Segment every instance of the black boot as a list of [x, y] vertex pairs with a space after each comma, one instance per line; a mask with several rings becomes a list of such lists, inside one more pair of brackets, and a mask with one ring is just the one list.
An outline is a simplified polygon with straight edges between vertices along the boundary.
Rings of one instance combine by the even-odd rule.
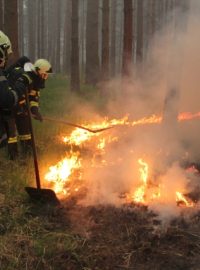
[[31, 156], [32, 154], [32, 145], [31, 140], [22, 140], [21, 142], [20, 140], [21, 150], [22, 156], [26, 158], [27, 157]]
[[16, 160], [18, 156], [18, 150], [17, 143], [8, 143], [8, 156], [10, 160]]
[[7, 134], [5, 133], [1, 135], [0, 136], [0, 148], [2, 148], [6, 146], [7, 146]]

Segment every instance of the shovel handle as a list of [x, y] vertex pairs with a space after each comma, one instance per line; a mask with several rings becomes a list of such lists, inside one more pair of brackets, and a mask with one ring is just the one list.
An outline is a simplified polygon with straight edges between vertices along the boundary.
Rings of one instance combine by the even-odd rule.
[[36, 183], [37, 189], [41, 189], [41, 185], [40, 180], [39, 170], [37, 156], [35, 140], [33, 129], [33, 127], [31, 117], [30, 105], [28, 95], [28, 90], [26, 89], [25, 93], [27, 109], [28, 113], [28, 118], [30, 130], [31, 136], [32, 149], [34, 161], [34, 167], [35, 171]]
[[85, 130], [89, 132], [95, 133], [99, 132], [112, 128], [113, 126], [108, 127], [100, 129], [92, 130], [94, 129], [87, 128], [83, 126], [78, 125], [73, 123], [67, 122], [63, 120], [56, 119], [44, 116], [43, 119], [45, 120], [54, 122], [67, 125], [71, 126]]

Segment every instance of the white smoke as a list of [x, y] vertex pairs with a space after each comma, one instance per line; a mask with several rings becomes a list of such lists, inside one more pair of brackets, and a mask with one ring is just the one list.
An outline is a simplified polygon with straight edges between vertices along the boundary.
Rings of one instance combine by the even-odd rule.
[[167, 25], [155, 36], [149, 49], [148, 58], [140, 73], [136, 72], [133, 66], [132, 75], [127, 79], [122, 81], [118, 79], [109, 82], [105, 88], [109, 91], [110, 101], [107, 111], [111, 117], [117, 116], [122, 117], [128, 113], [131, 119], [135, 120], [145, 116], [149, 116], [155, 114], [161, 115], [165, 112], [168, 118], [167, 121], [160, 125], [156, 125], [127, 128], [122, 126], [111, 131], [119, 137], [119, 142], [109, 149], [103, 158], [107, 161], [107, 164], [112, 164], [114, 160], [116, 165], [94, 168], [88, 167], [85, 174], [88, 188], [88, 192], [87, 196], [82, 203], [87, 204], [114, 204], [118, 205], [125, 202], [121, 199], [120, 195], [134, 188], [136, 189], [139, 184], [139, 171], [137, 159], [141, 157], [150, 164], [152, 170], [158, 178], [161, 185], [161, 199], [150, 202], [149, 207], [158, 213], [163, 218], [170, 218], [179, 215], [182, 210], [177, 206], [176, 199], [176, 191], [187, 192], [192, 180], [181, 166], [181, 163], [187, 161], [186, 158], [193, 161], [198, 159], [200, 151], [200, 143], [199, 138], [200, 126], [198, 121], [194, 120], [177, 124], [173, 118], [175, 114], [186, 111], [195, 112], [200, 111], [200, 107], [199, 103], [200, 93], [199, 89], [200, 83], [200, 55], [199, 51], [200, 45], [200, 37], [199, 33], [200, 25], [200, 17], [198, 12], [200, 5], [197, 1], [192, 1], [192, 7], [187, 15], [179, 13], [179, 22], [174, 33], [171, 32], [173, 28], [173, 22]]

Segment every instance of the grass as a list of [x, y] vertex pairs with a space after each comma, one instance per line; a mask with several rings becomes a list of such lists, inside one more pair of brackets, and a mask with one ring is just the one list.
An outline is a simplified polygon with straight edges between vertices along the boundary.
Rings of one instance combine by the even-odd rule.
[[[43, 269], [83, 269], [80, 262], [80, 254], [79, 245], [85, 240], [71, 233], [66, 216], [61, 209], [50, 206], [32, 205], [29, 201], [28, 195], [24, 192], [24, 187], [28, 185], [34, 185], [34, 176], [33, 163], [31, 158], [27, 159], [24, 164], [20, 161], [15, 162], [7, 160], [5, 149], [1, 149], [0, 152], [0, 215], [0, 270], [18, 270], [26, 269], [30, 270]], [[73, 117], [73, 108], [77, 103], [86, 102], [98, 103], [96, 96], [95, 90], [90, 89], [86, 94], [87, 89], [82, 89], [81, 97], [69, 91], [69, 87], [67, 78], [59, 76], [54, 76], [48, 80], [46, 88], [41, 91], [41, 100], [40, 104], [42, 113], [56, 118], [66, 116], [68, 121]], [[68, 132], [71, 127], [46, 122], [40, 123], [33, 121], [39, 160], [42, 164], [42, 158], [48, 153], [49, 158], [54, 157], [56, 151], [58, 156], [63, 153], [63, 149], [56, 145], [56, 137], [61, 131]]]
[[[66, 77], [60, 76], [54, 77], [55, 75], [49, 78], [46, 84], [46, 88], [41, 91], [40, 104], [42, 115], [57, 119], [56, 118], [64, 120], [68, 122], [77, 123], [77, 124], [83, 122], [87, 116], [96, 113], [100, 115], [104, 114], [106, 105], [106, 98], [100, 94], [99, 90], [87, 85], [82, 85], [81, 90], [79, 95], [70, 91], [68, 81]], [[63, 132], [67, 132], [71, 129], [69, 126], [60, 124], [55, 122], [49, 122], [45, 120], [42, 125], [36, 121], [34, 121], [37, 138], [41, 139], [40, 146], [42, 148], [42, 141], [52, 141], [52, 138], [55, 138], [56, 134], [59, 134]], [[84, 112], [86, 111], [91, 111], [91, 114]], [[85, 108], [81, 110], [80, 108]]]
[[89, 85], [82, 85], [80, 92], [78, 95], [75, 93], [70, 91], [68, 81], [66, 77], [61, 76], [53, 77], [56, 75], [52, 75], [48, 80], [46, 84], [46, 88], [41, 91], [41, 107], [45, 114], [55, 116], [61, 116], [66, 115], [72, 119], [73, 117], [73, 109], [78, 105], [89, 105], [94, 107], [96, 111], [101, 112], [105, 109], [106, 101], [106, 97], [101, 95], [101, 91], [100, 90]]

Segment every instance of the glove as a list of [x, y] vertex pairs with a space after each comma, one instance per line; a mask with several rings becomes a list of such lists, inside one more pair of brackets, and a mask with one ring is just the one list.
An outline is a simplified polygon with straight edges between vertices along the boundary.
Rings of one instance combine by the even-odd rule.
[[41, 123], [43, 120], [42, 116], [38, 111], [37, 113], [32, 115], [34, 119], [39, 120]]
[[33, 106], [32, 108], [31, 106], [31, 111], [33, 118], [40, 121], [41, 123], [43, 120], [42, 116], [38, 110], [38, 107]]

